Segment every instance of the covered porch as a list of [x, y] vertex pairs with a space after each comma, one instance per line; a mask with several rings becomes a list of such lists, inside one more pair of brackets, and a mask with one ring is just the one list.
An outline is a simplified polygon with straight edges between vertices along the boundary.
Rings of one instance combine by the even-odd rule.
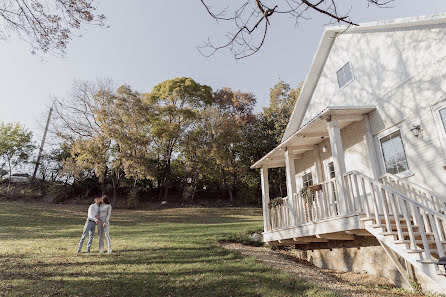
[[[367, 181], [347, 172], [341, 131], [353, 123], [363, 121], [362, 133], [367, 145], [368, 165], [373, 173], [373, 178], [379, 179], [379, 171], [368, 114], [376, 108], [372, 106], [358, 106], [354, 107], [336, 106], [326, 108], [316, 117], [304, 125], [296, 132], [251, 167], [260, 169], [261, 177], [263, 211], [264, 223], [264, 241], [273, 244], [294, 244], [316, 242], [325, 242], [329, 240], [349, 240], [354, 234], [361, 235], [368, 235], [361, 225], [360, 215], [366, 213], [367, 194], [361, 199], [361, 193], [366, 193]], [[270, 199], [269, 192], [268, 169], [285, 166], [287, 191], [287, 196], [279, 199]], [[301, 191], [302, 186], [297, 184], [296, 175], [296, 163], [307, 161], [304, 157], [310, 153], [314, 162], [314, 176], [312, 180], [311, 195], [305, 195]], [[321, 157], [321, 148], [325, 149], [325, 141], [329, 140], [333, 170], [332, 174], [326, 175]]]

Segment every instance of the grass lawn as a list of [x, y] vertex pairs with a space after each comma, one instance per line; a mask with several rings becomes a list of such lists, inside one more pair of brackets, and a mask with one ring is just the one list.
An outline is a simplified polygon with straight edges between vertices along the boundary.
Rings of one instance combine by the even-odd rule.
[[316, 288], [307, 282], [272, 269], [250, 258], [245, 258], [238, 254], [221, 248], [218, 243], [219, 239], [243, 232], [262, 228], [261, 210], [252, 208], [179, 208], [154, 211], [144, 210], [114, 210], [111, 219], [111, 235], [114, 254], [97, 254], [97, 240], [95, 236], [91, 254], [76, 255], [77, 246], [85, 220], [88, 205], [60, 205], [0, 202], [0, 296], [191, 296], [336, 296], [332, 292]]

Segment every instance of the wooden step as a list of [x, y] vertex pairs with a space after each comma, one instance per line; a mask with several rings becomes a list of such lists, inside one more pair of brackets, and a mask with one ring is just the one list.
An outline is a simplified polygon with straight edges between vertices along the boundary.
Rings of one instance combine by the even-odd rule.
[[[420, 253], [424, 252], [424, 249], [409, 249], [408, 248], [407, 253]], [[436, 249], [430, 249], [430, 253], [433, 254], [438, 254], [438, 250]]]
[[428, 260], [422, 259], [424, 260], [417, 260], [415, 261], [423, 264], [433, 264], [437, 265], [437, 260]]
[[[380, 234], [385, 236], [392, 235], [398, 235], [398, 232], [393, 231], [391, 232], [381, 232]], [[408, 233], [410, 232], [404, 231], [402, 232], [401, 232], [403, 236], [407, 236], [411, 234]], [[433, 236], [434, 234], [429, 232], [425, 232], [426, 236]], [[415, 232], [413, 232], [415, 236], [421, 236], [419, 232], [413, 231]]]
[[421, 249], [409, 249], [405, 251], [408, 253], [422, 253], [425, 251]]
[[[371, 216], [373, 217], [366, 217], [360, 218], [360, 221], [365, 221], [376, 220], [375, 216]], [[380, 220], [385, 222], [385, 217], [382, 215], [380, 215]], [[401, 216], [397, 218], [401, 221], [405, 220], [404, 219], [404, 218], [405, 217]], [[394, 223], [395, 220], [393, 216], [391, 216], [390, 221], [393, 221]]]
[[[387, 228], [387, 225], [385, 224], [373, 224], [375, 225], [371, 225], [375, 228], [381, 227], [382, 228]], [[391, 228], [396, 230], [397, 229], [397, 225], [395, 224], [391, 224]], [[400, 227], [403, 229], [408, 229], [408, 226], [406, 225], [401, 225]], [[412, 225], [412, 229], [419, 229], [419, 226], [415, 225]]]
[[[409, 240], [397, 240], [393, 243], [398, 244], [409, 244], [412, 242]], [[423, 241], [420, 239], [416, 239], [415, 242], [417, 244], [423, 244]], [[434, 240], [427, 240], [427, 243], [430, 244], [436, 244], [436, 241]], [[446, 241], [442, 241], [439, 243], [443, 244], [446, 244]]]

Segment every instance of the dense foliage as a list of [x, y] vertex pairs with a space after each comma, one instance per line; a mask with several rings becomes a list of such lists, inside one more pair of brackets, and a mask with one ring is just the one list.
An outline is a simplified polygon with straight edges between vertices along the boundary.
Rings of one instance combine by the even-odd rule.
[[[213, 91], [210, 87], [199, 83], [190, 78], [183, 77], [169, 80], [156, 85], [150, 93], [140, 93], [125, 85], [116, 88], [111, 81], [76, 82], [68, 97], [59, 99], [55, 102], [55, 115], [51, 120], [51, 131], [59, 141], [60, 145], [44, 155], [40, 164], [40, 180], [61, 185], [49, 188], [57, 198], [52, 201], [60, 201], [74, 196], [85, 197], [106, 192], [113, 197], [112, 204], [122, 200], [121, 206], [135, 207], [141, 199], [185, 202], [190, 203], [203, 202], [241, 204], [261, 204], [259, 172], [249, 167], [279, 143], [301, 88], [293, 89], [281, 80], [270, 91], [271, 103], [259, 113], [255, 113], [256, 98], [250, 93], [232, 90], [226, 87]], [[270, 180], [272, 197], [286, 195], [284, 169], [271, 169]]]

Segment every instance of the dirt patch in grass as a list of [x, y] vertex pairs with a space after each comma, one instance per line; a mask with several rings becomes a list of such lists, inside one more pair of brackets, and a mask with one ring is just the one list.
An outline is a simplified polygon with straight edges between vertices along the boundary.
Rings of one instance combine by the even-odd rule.
[[411, 293], [405, 290], [398, 288], [391, 284], [386, 278], [367, 274], [363, 274], [351, 272], [342, 272], [325, 269], [321, 269], [304, 260], [299, 259], [283, 251], [274, 251], [267, 247], [261, 247], [247, 246], [242, 244], [236, 243], [221, 242], [221, 246], [226, 249], [239, 252], [243, 255], [253, 257], [259, 261], [269, 266], [279, 270], [304, 279], [310, 282], [319, 288], [331, 290], [342, 296], [366, 296], [409, 296], [413, 297], [422, 295]]

